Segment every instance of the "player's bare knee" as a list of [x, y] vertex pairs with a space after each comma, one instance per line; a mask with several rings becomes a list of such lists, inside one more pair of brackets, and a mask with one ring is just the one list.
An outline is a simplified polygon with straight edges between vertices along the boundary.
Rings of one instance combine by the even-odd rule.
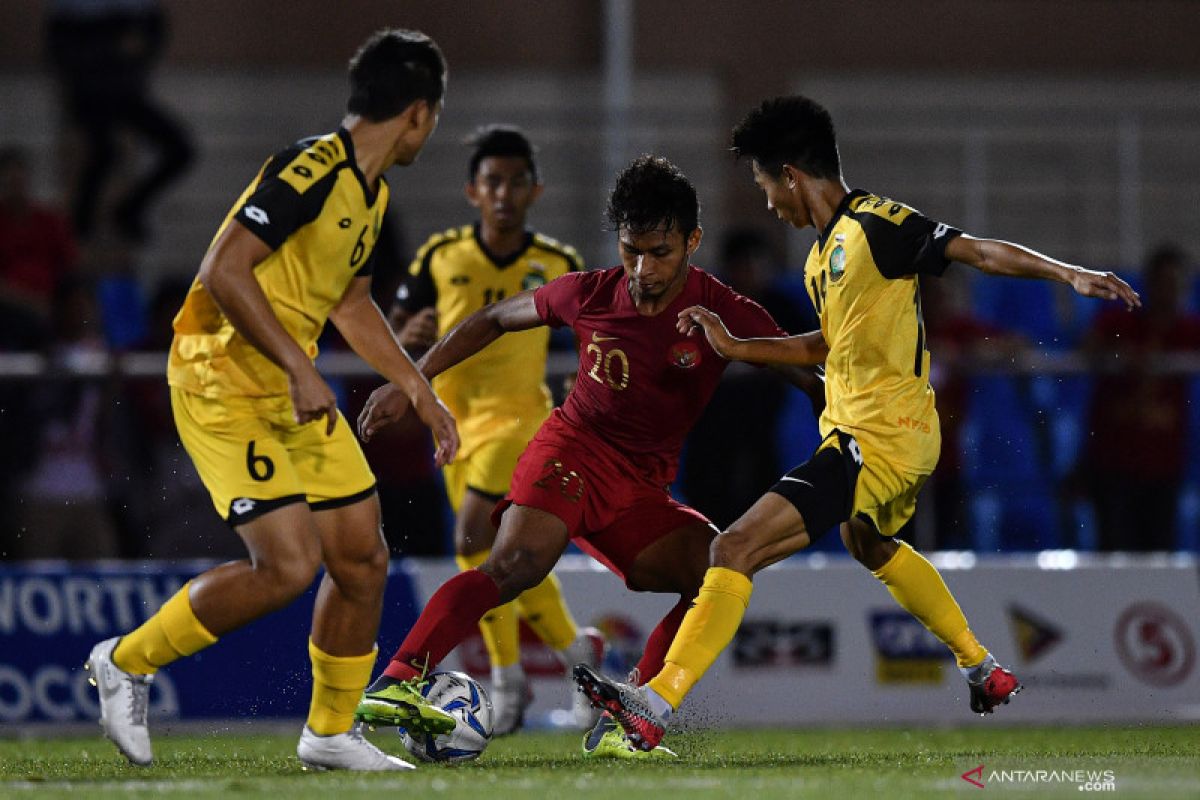
[[710, 546], [710, 564], [714, 567], [720, 567], [746, 573], [751, 565], [747, 563], [750, 540], [749, 532], [735, 524], [715, 537]]
[[508, 549], [503, 553], [492, 552], [488, 559], [479, 569], [493, 579], [499, 588], [502, 602], [509, 602], [526, 590], [538, 585], [548, 574], [550, 568], [543, 568], [535, 552], [525, 548]]

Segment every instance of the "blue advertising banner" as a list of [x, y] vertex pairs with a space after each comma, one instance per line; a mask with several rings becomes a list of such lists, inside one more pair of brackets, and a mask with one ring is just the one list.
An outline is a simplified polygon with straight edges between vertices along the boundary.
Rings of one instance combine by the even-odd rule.
[[[0, 565], [0, 724], [43, 721], [63, 722], [98, 719], [99, 709], [95, 691], [82, 667], [94, 643], [124, 633], [143, 622], [187, 581], [216, 562], [182, 562], [33, 562], [17, 565]], [[159, 671], [151, 692], [151, 715], [161, 718], [303, 717], [307, 712], [311, 688], [307, 643], [316, 583], [291, 605], [222, 638], [216, 645]], [[418, 608], [411, 577], [403, 561], [391, 566], [379, 639], [382, 660], [387, 658], [416, 619]]]

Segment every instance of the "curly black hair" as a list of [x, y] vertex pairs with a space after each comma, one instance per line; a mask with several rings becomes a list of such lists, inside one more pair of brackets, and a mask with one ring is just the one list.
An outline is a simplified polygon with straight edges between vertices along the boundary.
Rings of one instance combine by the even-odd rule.
[[804, 96], [797, 95], [766, 100], [751, 112], [733, 129], [731, 150], [738, 156], [751, 158], [765, 172], [775, 177], [779, 177], [785, 162], [816, 178], [835, 180], [842, 174], [833, 121], [828, 111], [818, 103]]
[[695, 188], [688, 178], [670, 161], [661, 156], [641, 155], [619, 174], [607, 205], [606, 216], [611, 230], [625, 229], [638, 235], [661, 227], [665, 232], [676, 228], [686, 237], [699, 226], [700, 206]]

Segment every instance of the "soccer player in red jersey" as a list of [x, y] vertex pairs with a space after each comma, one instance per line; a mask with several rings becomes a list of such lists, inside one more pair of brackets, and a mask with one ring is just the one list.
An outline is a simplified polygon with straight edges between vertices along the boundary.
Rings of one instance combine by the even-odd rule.
[[[663, 157], [642, 156], [622, 172], [610, 197], [607, 217], [618, 235], [622, 266], [568, 275], [480, 310], [452, 329], [418, 364], [429, 379], [468, 358], [505, 333], [546, 325], [572, 328], [581, 347], [576, 385], [565, 402], [542, 426], [517, 463], [511, 489], [492, 514], [500, 530], [486, 563], [452, 578], [438, 590], [380, 678], [365, 693], [358, 718], [375, 724], [396, 724], [390, 694], [408, 689], [468, 635], [486, 612], [543, 581], [572, 539], [635, 590], [680, 594], [681, 599], [652, 632], [636, 672], [649, 676], [661, 669], [666, 648], [701, 585], [715, 529], [703, 515], [671, 498], [667, 487], [674, 478], [684, 440], [710, 398], [727, 364], [704, 340], [678, 332], [677, 313], [696, 304], [717, 310], [740, 337], [779, 336], [780, 329], [765, 310], [688, 262], [702, 240], [695, 187]], [[364, 439], [405, 411], [405, 395], [389, 384], [374, 392], [358, 422]], [[585, 750], [604, 750], [609, 755], [636, 754], [607, 716], [585, 739]], [[786, 369], [793, 381], [814, 392], [820, 384], [812, 372]]]

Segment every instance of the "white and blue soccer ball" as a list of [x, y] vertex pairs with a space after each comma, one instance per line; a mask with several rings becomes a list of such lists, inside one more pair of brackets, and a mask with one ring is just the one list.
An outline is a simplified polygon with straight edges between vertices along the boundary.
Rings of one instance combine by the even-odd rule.
[[449, 763], [469, 761], [479, 757], [487, 747], [493, 732], [493, 710], [490, 700], [481, 685], [464, 672], [431, 672], [420, 692], [431, 703], [455, 717], [457, 726], [449, 733], [433, 735], [400, 731], [405, 749], [421, 761]]

